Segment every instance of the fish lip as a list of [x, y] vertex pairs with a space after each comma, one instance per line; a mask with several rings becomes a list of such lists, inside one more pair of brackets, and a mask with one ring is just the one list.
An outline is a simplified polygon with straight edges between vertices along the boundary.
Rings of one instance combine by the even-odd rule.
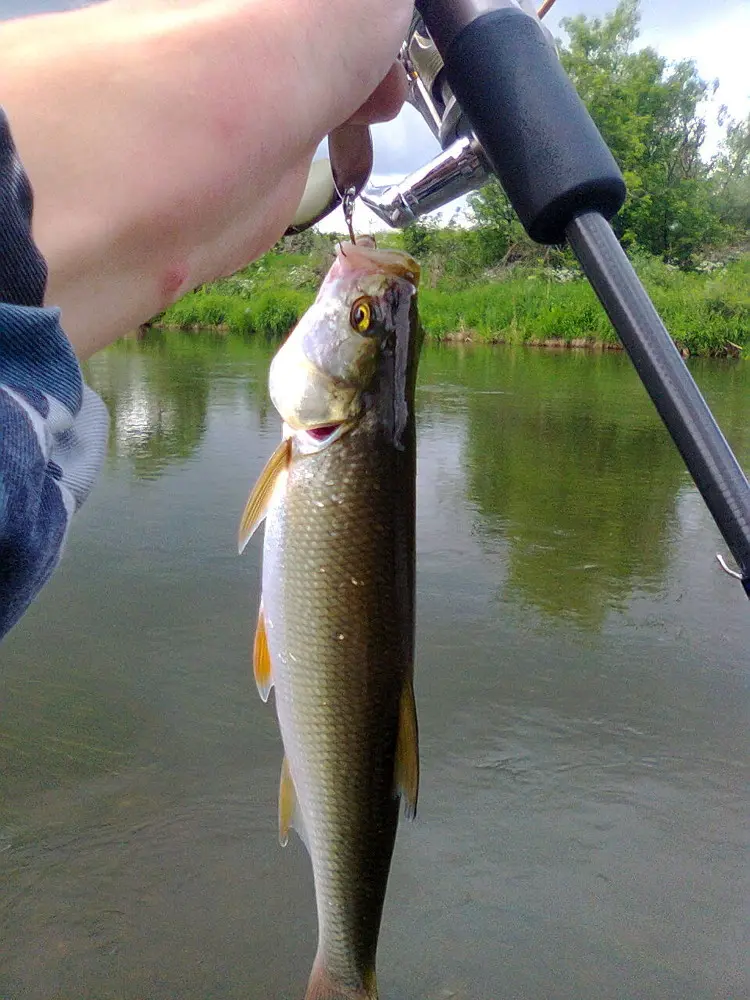
[[381, 249], [376, 248], [373, 241], [361, 239], [356, 243], [345, 242], [339, 244], [338, 254], [329, 274], [330, 279], [335, 280], [352, 271], [381, 274], [407, 280], [417, 287], [419, 283], [421, 271], [420, 265], [408, 254], [402, 251], [385, 248]]

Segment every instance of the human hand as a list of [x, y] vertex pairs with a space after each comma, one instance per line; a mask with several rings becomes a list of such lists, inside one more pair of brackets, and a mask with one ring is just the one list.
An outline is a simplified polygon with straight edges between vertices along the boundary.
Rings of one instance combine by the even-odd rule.
[[0, 95], [35, 193], [34, 236], [49, 265], [47, 303], [62, 307], [64, 327], [82, 358], [151, 317], [192, 287], [241, 267], [270, 247], [292, 221], [315, 148], [323, 137], [341, 123], [386, 120], [397, 112], [406, 90], [400, 69], [389, 69], [408, 27], [412, 0], [208, 0], [111, 0], [80, 11], [27, 19], [0, 26]]

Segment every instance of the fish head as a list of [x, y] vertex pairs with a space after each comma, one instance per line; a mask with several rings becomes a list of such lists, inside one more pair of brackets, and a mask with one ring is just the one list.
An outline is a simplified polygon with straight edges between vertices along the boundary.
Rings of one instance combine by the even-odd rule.
[[[416, 320], [415, 297], [420, 274], [419, 265], [407, 254], [397, 250], [376, 249], [372, 241], [359, 240], [356, 244], [342, 244], [315, 300], [272, 360], [269, 383], [272, 401], [284, 421], [287, 433], [295, 435], [307, 451], [325, 447], [355, 425], [365, 410], [381, 401], [383, 385], [406, 389], [419, 347], [419, 325]], [[403, 378], [395, 378], [398, 371], [403, 371]]]

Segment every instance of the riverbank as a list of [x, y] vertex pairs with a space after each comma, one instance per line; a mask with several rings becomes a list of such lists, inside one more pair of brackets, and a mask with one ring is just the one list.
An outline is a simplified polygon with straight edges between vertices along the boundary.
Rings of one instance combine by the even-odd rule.
[[[533, 346], [617, 349], [620, 343], [589, 284], [576, 269], [544, 267], [505, 267], [462, 281], [431, 280], [428, 274], [420, 292], [420, 311], [428, 339], [435, 341], [522, 344]], [[329, 262], [323, 255], [272, 253], [235, 275], [189, 294], [153, 321], [152, 325], [184, 329], [211, 328], [274, 339], [284, 336], [312, 302]], [[679, 349], [687, 356], [750, 356], [750, 253], [713, 268], [686, 274], [654, 258], [637, 258], [634, 264]]]

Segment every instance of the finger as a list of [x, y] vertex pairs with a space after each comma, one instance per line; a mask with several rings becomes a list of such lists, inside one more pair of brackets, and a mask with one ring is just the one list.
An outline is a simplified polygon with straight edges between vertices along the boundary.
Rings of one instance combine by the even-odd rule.
[[357, 192], [366, 184], [372, 168], [373, 158], [373, 148], [368, 126], [350, 121], [332, 131], [328, 139], [329, 155], [335, 183], [339, 192], [343, 192], [353, 186]]
[[362, 123], [367, 124], [390, 121], [398, 114], [407, 96], [407, 80], [405, 71], [401, 63], [397, 61], [392, 65], [390, 70], [373, 93], [349, 120], [350, 123]]

